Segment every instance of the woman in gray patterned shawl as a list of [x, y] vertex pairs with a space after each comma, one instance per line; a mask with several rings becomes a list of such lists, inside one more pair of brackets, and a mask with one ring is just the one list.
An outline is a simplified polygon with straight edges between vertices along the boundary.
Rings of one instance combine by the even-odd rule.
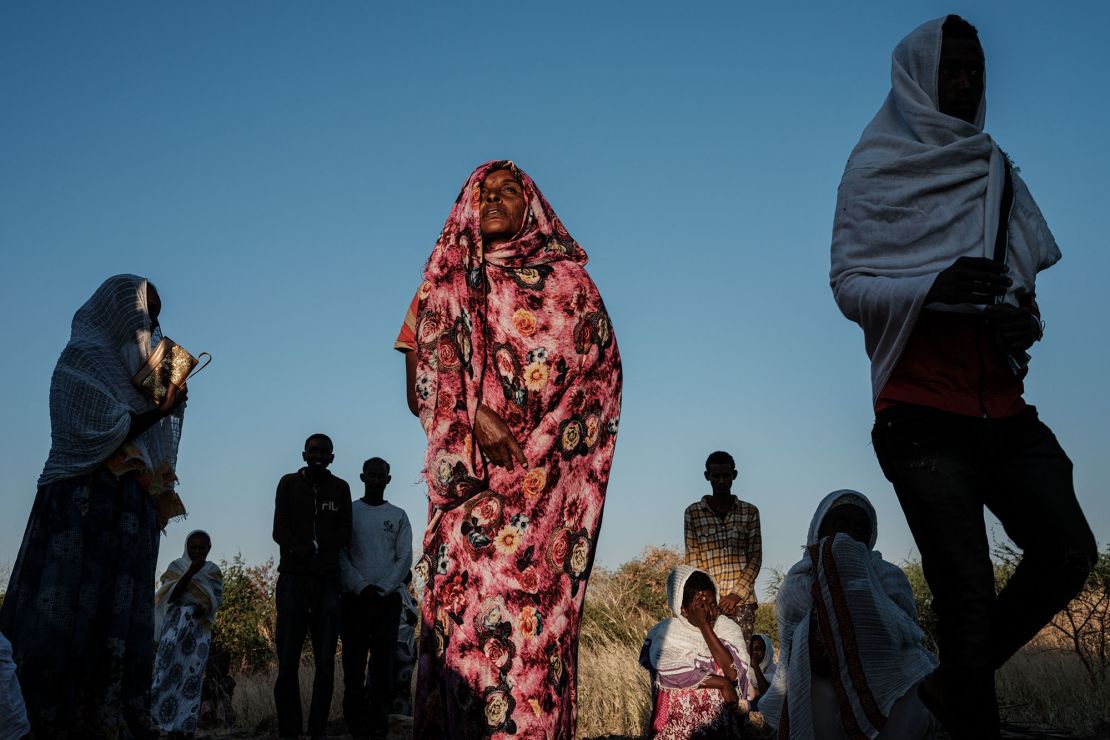
[[169, 517], [182, 512], [172, 486], [186, 392], [173, 386], [160, 405], [140, 395], [129, 382], [159, 340], [160, 295], [146, 278], [121, 274], [106, 280], [74, 316], [70, 339], [57, 362], [50, 386], [51, 447], [0, 615], [0, 630], [10, 638], [34, 733], [40, 737], [103, 738], [150, 737], [150, 680], [153, 658], [153, 607], [149, 589], [155, 578], [159, 531]]

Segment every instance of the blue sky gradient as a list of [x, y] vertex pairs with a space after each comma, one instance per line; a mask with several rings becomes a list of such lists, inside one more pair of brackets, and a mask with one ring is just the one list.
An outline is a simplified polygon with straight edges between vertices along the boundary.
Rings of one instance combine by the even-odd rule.
[[0, 337], [6, 350], [0, 396], [0, 563], [14, 563], [49, 442], [47, 387], [73, 313], [107, 275], [131, 271], [152, 277], [163, 295], [165, 333], [216, 360], [192, 385], [180, 460], [181, 491], [191, 516], [169, 528], [158, 567], [178, 556], [187, 530], [210, 530], [216, 559], [240, 553], [252, 563], [277, 554], [270, 535], [277, 478], [298, 466], [305, 435], [324, 430], [337, 442], [334, 471], [357, 487], [360, 461], [377, 454], [394, 464], [389, 497], [422, 529], [427, 509], [419, 476], [425, 438], [404, 404], [402, 361], [391, 345], [429, 253], [463, 179], [482, 160], [511, 157], [533, 177], [591, 258], [590, 269], [612, 315], [625, 367], [624, 413], [599, 546], [599, 563], [614, 567], [653, 543], [681, 546], [683, 508], [709, 489], [700, 474], [708, 451], [729, 449], [742, 468], [736, 492], [762, 509], [766, 569], [797, 561], [813, 509], [827, 491], [847, 487], [867, 492], [879, 512], [879, 548], [895, 562], [915, 553], [903, 517], [869, 447], [870, 389], [861, 332], [839, 314], [828, 287], [828, 247], [835, 192], [847, 154], [889, 90], [889, 54], [899, 39], [926, 19], [957, 11], [979, 26], [987, 57], [987, 128], [1019, 164], [1065, 255], [1037, 286], [1048, 329], [1035, 351], [1026, 390], [1075, 462], [1076, 489], [1102, 547], [1110, 537], [1106, 321], [1110, 316], [1106, 123], [1110, 116], [1110, 6], [1097, 2], [1039, 3], [527, 3], [507, 5], [238, 2], [4, 3], [0, 10], [0, 218]]

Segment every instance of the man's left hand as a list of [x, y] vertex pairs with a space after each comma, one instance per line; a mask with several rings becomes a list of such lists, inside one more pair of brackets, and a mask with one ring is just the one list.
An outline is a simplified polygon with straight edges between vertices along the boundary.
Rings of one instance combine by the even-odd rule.
[[730, 617], [734, 617], [736, 609], [741, 599], [739, 595], [732, 593], [730, 593], [721, 598], [719, 604], [719, 608], [721, 612]]
[[1033, 311], [1025, 307], [1018, 307], [1008, 304], [997, 304], [986, 307], [987, 321], [994, 330], [1003, 349], [1011, 353], [1023, 352], [1042, 336], [1040, 320]]
[[359, 593], [359, 598], [364, 601], [368, 601], [373, 598], [383, 596], [385, 592], [379, 586], [373, 585], [368, 585]]

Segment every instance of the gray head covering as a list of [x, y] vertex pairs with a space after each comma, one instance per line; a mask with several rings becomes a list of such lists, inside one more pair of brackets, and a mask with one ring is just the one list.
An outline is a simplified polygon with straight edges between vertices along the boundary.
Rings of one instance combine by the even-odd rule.
[[[129, 382], [161, 338], [160, 331], [153, 330], [147, 302], [148, 279], [125, 274], [109, 277], [74, 315], [70, 339], [56, 364], [50, 386], [51, 449], [39, 482], [39, 486], [89, 472], [102, 463], [123, 444], [130, 427], [132, 414], [154, 409], [154, 403], [140, 394]], [[133, 440], [147, 466], [153, 468], [164, 462], [175, 466], [184, 408], [180, 407]]]
[[829, 494], [823, 499], [818, 506], [810, 525], [807, 541], [808, 545], [816, 544], [818, 540], [818, 533], [825, 518], [833, 509], [845, 505], [854, 505], [864, 510], [870, 519], [871, 525], [871, 533], [867, 545], [869, 549], [873, 549], [877, 540], [877, 517], [874, 508], [865, 495], [850, 489], [840, 489]]

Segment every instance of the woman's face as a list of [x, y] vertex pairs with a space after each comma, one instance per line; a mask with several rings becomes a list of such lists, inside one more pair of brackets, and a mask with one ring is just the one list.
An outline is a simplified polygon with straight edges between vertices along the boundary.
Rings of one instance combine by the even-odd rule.
[[158, 317], [162, 306], [160, 296], [154, 285], [147, 281], [146, 290], [146, 297], [148, 314], [150, 318], [152, 331], [159, 327]]
[[488, 247], [495, 246], [511, 239], [517, 234], [522, 226], [527, 205], [522, 186], [508, 169], [500, 169], [492, 172], [484, 179], [480, 186], [480, 201], [479, 206], [480, 226], [484, 244]]
[[190, 561], [205, 560], [211, 548], [211, 544], [207, 536], [196, 534], [189, 538], [187, 542], [187, 549]]
[[680, 612], [683, 617], [689, 618], [692, 609], [697, 606], [706, 608], [708, 618], [711, 624], [714, 623], [719, 615], [719, 607], [716, 601], [716, 595], [714, 591], [709, 589], [695, 591], [687, 605], [681, 607]]
[[822, 539], [837, 533], [844, 533], [863, 544], [868, 545], [870, 541], [871, 531], [871, 521], [867, 512], [862, 508], [854, 504], [844, 504], [835, 507], [824, 517], [818, 532], [818, 538]]
[[765, 645], [762, 638], [753, 636], [750, 642], [749, 650], [751, 658], [753, 664], [757, 664], [761, 663], [765, 656]]

